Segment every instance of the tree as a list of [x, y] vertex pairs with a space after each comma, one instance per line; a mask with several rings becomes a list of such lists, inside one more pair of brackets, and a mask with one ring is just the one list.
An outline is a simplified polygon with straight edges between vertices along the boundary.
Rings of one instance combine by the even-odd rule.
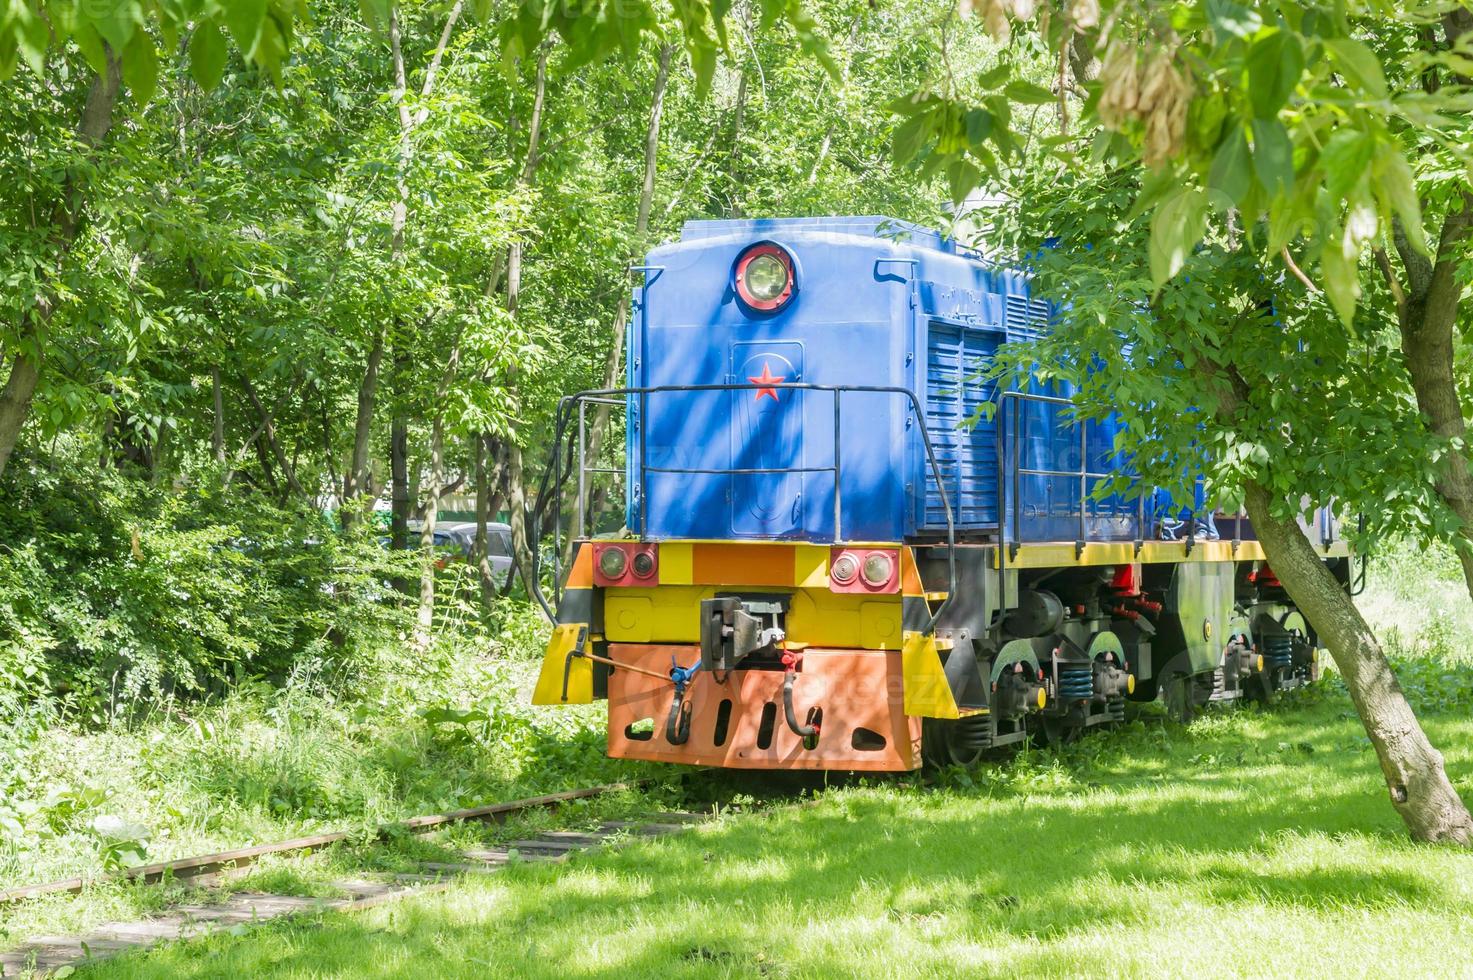
[[1150, 175], [1141, 188], [1140, 208], [1152, 214], [1152, 276], [1158, 286], [1177, 273], [1208, 227], [1208, 215], [1230, 216], [1243, 230], [1242, 245], [1308, 283], [1307, 266], [1347, 327], [1365, 294], [1372, 257], [1390, 289], [1371, 301], [1394, 304], [1402, 335], [1402, 355], [1428, 431], [1442, 440], [1436, 483], [1441, 503], [1426, 532], [1454, 543], [1473, 597], [1473, 471], [1454, 359], [1452, 328], [1460, 316], [1473, 205], [1465, 179], [1473, 160], [1465, 137], [1473, 101], [1472, 13], [1467, 7], [1419, 4], [1394, 9], [1339, 3], [1327, 9], [1300, 3], [1206, 3], [1188, 8], [1167, 4], [1083, 0], [1035, 7], [1032, 0], [985, 0], [976, 10], [997, 39], [1007, 41], [1015, 24], [1026, 24], [1056, 52], [1053, 69], [1021, 79], [1027, 45], [1013, 44], [977, 83], [986, 91], [977, 105], [945, 93], [919, 92], [897, 106], [908, 120], [897, 134], [897, 151], [909, 157], [931, 144], [921, 172], [946, 173], [958, 195], [999, 172], [999, 162], [1018, 150], [1006, 102], [1057, 104], [1060, 133], [1050, 141], [1057, 153], [1140, 166]]
[[63, 174], [30, 209], [28, 281], [17, 326], [1, 338], [11, 368], [0, 396], [0, 476], [4, 473], [36, 393], [49, 346], [48, 331], [68, 295], [67, 281], [78, 275], [69, 262], [95, 202], [91, 197], [93, 159], [113, 128], [117, 104], [125, 85], [141, 106], [155, 94], [159, 71], [155, 39], [148, 26], [158, 31], [167, 48], [179, 47], [181, 32], [192, 25], [189, 37], [191, 70], [203, 85], [211, 86], [219, 80], [227, 54], [226, 30], [255, 65], [276, 76], [291, 36], [294, 7], [276, 3], [193, 9], [165, 4], [151, 8], [152, 24], [145, 26], [139, 17], [120, 14], [114, 6], [24, 1], [13, 5], [0, 24], [0, 79], [11, 76], [22, 59], [37, 78], [46, 78], [52, 55], [73, 44], [93, 74], [77, 71], [76, 120], [71, 146], [55, 147]]
[[[1019, 203], [992, 230], [991, 240], [1034, 254], [1040, 289], [1065, 303], [1050, 337], [1006, 359], [1014, 370], [1041, 364], [1079, 386], [1076, 401], [1085, 418], [1119, 414], [1125, 430], [1117, 450], [1133, 461], [1146, 485], [1168, 487], [1178, 499], [1191, 499], [1193, 475], [1204, 474], [1208, 499], [1245, 508], [1273, 568], [1334, 655], [1381, 762], [1393, 802], [1417, 839], [1468, 842], [1473, 825], [1400, 690], [1380, 645], [1344, 591], [1316, 555], [1297, 520], [1306, 507], [1350, 508], [1371, 518], [1362, 546], [1379, 537], [1416, 532], [1421, 513], [1437, 500], [1424, 457], [1437, 446], [1436, 436], [1419, 429], [1416, 400], [1396, 355], [1397, 333], [1363, 309], [1355, 335], [1347, 332], [1326, 298], [1235, 244], [1228, 228], [1219, 225], [1183, 261], [1182, 274], [1157, 288], [1150, 275], [1150, 222], [1131, 208], [1139, 186], [1131, 172], [1087, 166], [1067, 173], [1056, 163], [1041, 165], [1009, 186]], [[1061, 247], [1037, 253], [1037, 244], [1056, 237]]]

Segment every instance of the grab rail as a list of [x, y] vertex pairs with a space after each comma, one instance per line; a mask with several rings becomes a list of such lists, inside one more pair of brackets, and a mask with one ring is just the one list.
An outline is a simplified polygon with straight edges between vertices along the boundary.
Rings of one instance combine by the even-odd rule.
[[[834, 544], [842, 543], [842, 396], [851, 393], [887, 394], [902, 398], [921, 420], [924, 416], [923, 406], [913, 390], [901, 386], [831, 385], [801, 382], [778, 382], [770, 384], [723, 383], [592, 389], [562, 397], [557, 408], [551, 463], [544, 471], [534, 515], [534, 541], [541, 538], [543, 509], [550, 504], [553, 510], [554, 600], [560, 599], [561, 512], [563, 483], [572, 475], [567, 470], [576, 468], [578, 475], [577, 528], [581, 537], [587, 533], [586, 476], [592, 472], [606, 472], [610, 469], [586, 466], [586, 403], [629, 406], [629, 400], [638, 398], [638, 414], [642, 425], [648, 396], [670, 393], [781, 390], [830, 392], [833, 399], [834, 436], [833, 465], [811, 467], [729, 468], [655, 467], [646, 464], [644, 436], [639, 437], [637, 494], [639, 499], [641, 532], [647, 525], [647, 503], [646, 482], [648, 473], [767, 474], [825, 472], [833, 473]], [[918, 426], [928, 463], [942, 500], [946, 526], [948, 581], [947, 596], [931, 616], [925, 631], [930, 633], [952, 602], [956, 589], [955, 522], [940, 465], [925, 425]], [[549, 616], [555, 619], [555, 611], [542, 592], [539, 579], [540, 553], [533, 547], [530, 590]], [[569, 434], [575, 405], [578, 415], [576, 452], [568, 445], [564, 464], [564, 443]]]

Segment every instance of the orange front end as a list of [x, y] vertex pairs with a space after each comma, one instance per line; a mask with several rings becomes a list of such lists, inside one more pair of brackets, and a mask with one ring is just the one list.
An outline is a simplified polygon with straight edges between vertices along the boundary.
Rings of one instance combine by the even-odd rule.
[[[810, 770], [904, 771], [920, 767], [921, 720], [903, 713], [902, 657], [899, 651], [809, 648], [803, 651], [793, 690], [794, 713], [800, 726], [819, 722], [819, 735], [805, 739], [792, 731], [785, 718], [782, 690], [785, 676], [781, 670], [739, 669], [724, 675], [702, 670], [694, 677], [684, 699], [689, 711], [688, 733], [681, 744], [672, 744], [666, 733], [674, 693], [670, 681], [615, 667], [608, 674], [608, 753], [611, 757], [734, 768]], [[612, 661], [667, 674], [673, 661], [686, 666], [700, 659], [698, 645], [611, 643], [607, 651]]]

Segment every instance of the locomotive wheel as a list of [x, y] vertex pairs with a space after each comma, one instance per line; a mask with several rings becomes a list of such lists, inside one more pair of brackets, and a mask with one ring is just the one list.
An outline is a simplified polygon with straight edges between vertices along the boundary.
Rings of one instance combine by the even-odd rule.
[[941, 768], [952, 765], [971, 767], [983, 762], [992, 748], [992, 726], [990, 717], [984, 714], [970, 716], [955, 720], [927, 718], [923, 719], [922, 734], [922, 760], [930, 767]]
[[1040, 717], [1038, 726], [1034, 729], [1035, 741], [1038, 745], [1058, 747], [1078, 741], [1082, 736], [1084, 729], [1079, 726], [1067, 724], [1063, 717], [1045, 715]]
[[1260, 671], [1251, 677], [1245, 686], [1245, 690], [1254, 701], [1260, 705], [1269, 706], [1273, 704], [1278, 700], [1279, 692], [1278, 686], [1272, 671]]
[[1161, 679], [1159, 686], [1162, 698], [1171, 717], [1184, 724], [1193, 720], [1210, 701], [1213, 690], [1212, 673], [1190, 674], [1179, 671], [1172, 671]]

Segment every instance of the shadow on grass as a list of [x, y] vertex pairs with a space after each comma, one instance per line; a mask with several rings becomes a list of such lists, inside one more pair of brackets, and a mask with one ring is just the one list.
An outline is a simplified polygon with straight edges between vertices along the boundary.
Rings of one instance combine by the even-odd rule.
[[[568, 867], [514, 866], [493, 880], [471, 882], [441, 898], [409, 903], [366, 919], [342, 916], [274, 927], [237, 941], [210, 940], [101, 968], [99, 976], [490, 976], [731, 976], [934, 975], [967, 963], [984, 973], [1069, 973], [1104, 966], [1091, 950], [1121, 948], [1121, 929], [1162, 959], [1134, 962], [1137, 973], [1181, 969], [1176, 943], [1222, 972], [1262, 970], [1253, 944], [1233, 937], [1290, 921], [1325, 949], [1324, 934], [1345, 934], [1345, 918], [1395, 911], [1466, 923], [1473, 901], [1449, 863], [1473, 874], [1473, 858], [1408, 845], [1381, 795], [1373, 758], [1350, 749], [1356, 730], [1331, 699], [1298, 719], [1274, 711], [1244, 718], [1205, 738], [1175, 729], [1156, 759], [1141, 758], [1159, 734], [1142, 725], [1123, 748], [1060, 768], [1057, 758], [1042, 756], [1043, 786], [1021, 778], [979, 790], [919, 793], [884, 784], [837, 790], [815, 805], [743, 817], [687, 835], [575, 859]], [[1202, 769], [1204, 752], [1224, 761]]]

